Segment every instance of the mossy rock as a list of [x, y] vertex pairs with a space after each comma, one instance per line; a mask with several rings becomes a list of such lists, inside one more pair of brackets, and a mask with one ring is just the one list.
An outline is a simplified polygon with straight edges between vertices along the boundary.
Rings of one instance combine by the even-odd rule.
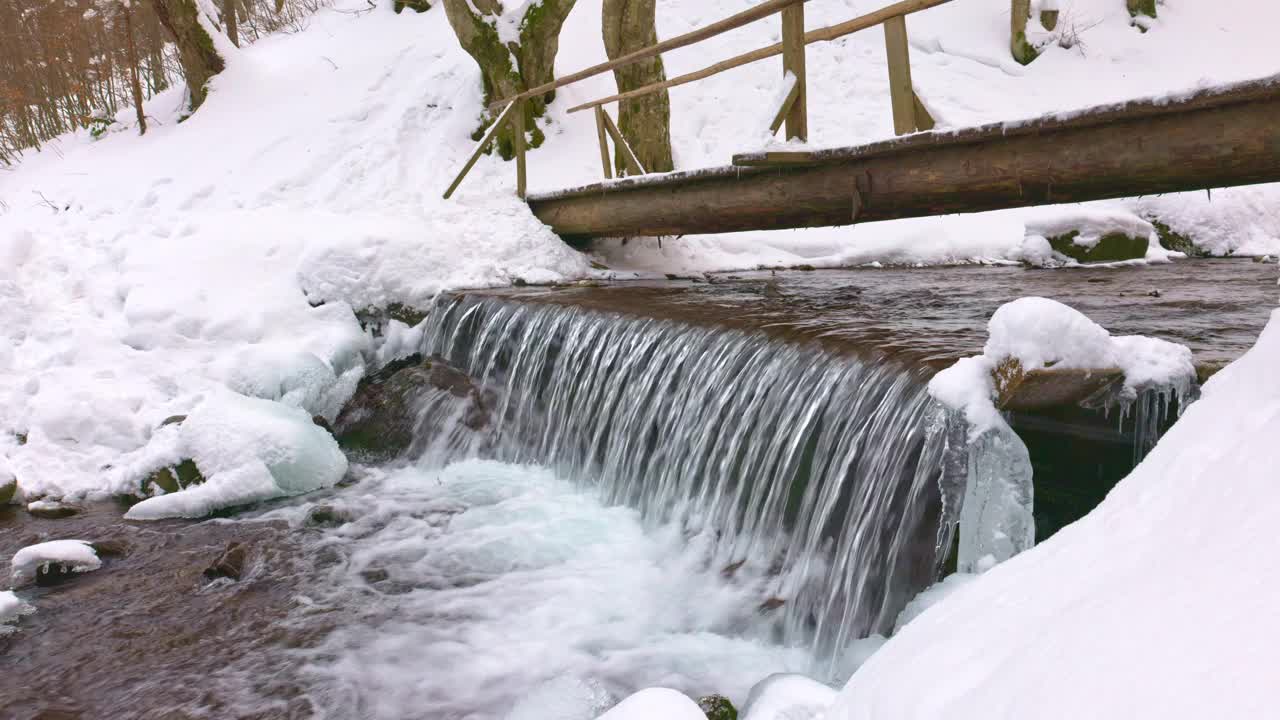
[[162, 468], [154, 472], [142, 481], [141, 488], [141, 495], [146, 496], [153, 494], [156, 487], [162, 489], [166, 494], [177, 492], [188, 487], [203, 483], [205, 479], [194, 462], [188, 458], [175, 466]]
[[489, 401], [466, 373], [451, 366], [442, 359], [415, 354], [406, 358], [395, 361], [362, 380], [355, 394], [342, 411], [334, 424], [336, 438], [343, 449], [356, 453], [368, 460], [390, 460], [409, 452], [419, 434], [419, 424], [427, 419], [421, 412], [423, 398], [434, 392], [442, 391], [467, 404], [460, 420], [471, 431], [481, 431], [489, 426]]
[[1190, 236], [1174, 231], [1169, 225], [1154, 219], [1148, 219], [1156, 230], [1159, 242], [1166, 249], [1183, 253], [1190, 257], [1208, 257], [1209, 253], [1195, 244]]
[[721, 695], [710, 695], [699, 698], [697, 702], [700, 708], [709, 720], [737, 720], [739, 713], [729, 699]]
[[17, 488], [17, 483], [16, 478], [11, 478], [0, 485], [0, 507], [11, 503], [16, 494]]
[[1066, 234], [1047, 238], [1054, 251], [1083, 263], [1117, 262], [1145, 258], [1148, 246], [1148, 238], [1133, 237], [1120, 232], [1109, 233], [1101, 237], [1092, 248], [1077, 244], [1073, 241], [1079, 236], [1079, 231], [1072, 231]]
[[1130, 15], [1134, 17], [1143, 16], [1153, 18], [1157, 18], [1157, 0], [1127, 0], [1127, 5]]
[[431, 4], [429, 0], [395, 0], [393, 7], [395, 13], [399, 14], [405, 9], [410, 9], [418, 13], [422, 13], [430, 10]]

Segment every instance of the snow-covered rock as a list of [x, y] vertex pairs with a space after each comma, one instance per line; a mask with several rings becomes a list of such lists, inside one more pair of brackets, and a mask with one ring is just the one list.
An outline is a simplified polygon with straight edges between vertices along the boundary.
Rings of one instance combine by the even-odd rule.
[[676, 690], [658, 687], [641, 690], [629, 696], [600, 716], [597, 720], [654, 720], [658, 718], [665, 720], [706, 720], [706, 717], [695, 701]]
[[214, 395], [198, 407], [154, 450], [161, 464], [168, 464], [175, 452], [193, 459], [206, 479], [204, 483], [173, 493], [149, 498], [131, 507], [125, 517], [144, 520], [171, 517], [200, 517], [219, 509], [285, 496], [297, 495], [336, 484], [347, 471], [348, 462], [330, 433], [314, 423], [305, 410], [268, 400], [246, 397], [225, 391]]
[[0, 591], [0, 636], [12, 633], [16, 629], [12, 624], [21, 616], [34, 611], [33, 607], [23, 601], [12, 591]]
[[751, 689], [742, 714], [743, 720], [819, 720], [826, 708], [833, 703], [838, 692], [828, 686], [802, 675], [794, 674], [774, 674], [760, 681]]
[[1201, 395], [1143, 461], [1094, 511], [1037, 547], [991, 570], [904, 627], [850, 681], [826, 720], [922, 720], [940, 717], [969, 720], [1161, 717], [1172, 719], [1269, 717], [1275, 709], [1274, 667], [1280, 666], [1280, 614], [1274, 612], [1275, 582], [1280, 576], [1280, 558], [1274, 552], [1274, 519], [1280, 511], [1274, 471], [1280, 460], [1280, 312], [1276, 310], [1254, 348], [1208, 381]]
[[39, 571], [47, 566], [60, 566], [68, 571], [77, 573], [93, 571], [101, 567], [101, 562], [92, 546], [87, 541], [68, 539], [45, 542], [24, 547], [14, 554], [11, 560], [11, 574], [14, 581], [20, 584], [34, 579]]

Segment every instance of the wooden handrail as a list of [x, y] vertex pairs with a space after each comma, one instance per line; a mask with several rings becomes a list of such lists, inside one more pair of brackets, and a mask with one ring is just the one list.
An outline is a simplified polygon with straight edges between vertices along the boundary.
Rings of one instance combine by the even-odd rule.
[[630, 53], [618, 59], [596, 65], [522, 92], [515, 96], [491, 102], [488, 107], [490, 111], [497, 110], [514, 101], [538, 96], [567, 85], [639, 62], [667, 52], [685, 47], [746, 25], [795, 5], [804, 3], [810, 0], [769, 0], [761, 4], [725, 19], [685, 34]]
[[[633, 98], [707, 78], [728, 70], [783, 54], [783, 43], [778, 43], [715, 64], [701, 70], [640, 88], [569, 108], [568, 113], [574, 113], [621, 100]], [[953, 0], [904, 0], [846, 22], [805, 33], [805, 44], [831, 41], [880, 24], [888, 20], [948, 3]]]

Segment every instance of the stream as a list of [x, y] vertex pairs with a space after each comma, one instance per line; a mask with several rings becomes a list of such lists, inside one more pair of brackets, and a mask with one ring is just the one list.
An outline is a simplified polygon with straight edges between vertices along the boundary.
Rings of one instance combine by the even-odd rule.
[[[0, 556], [39, 540], [68, 537], [110, 542], [102, 570], [30, 593], [36, 611], [0, 641], [0, 689], [5, 717], [32, 718], [420, 718], [432, 720], [589, 720], [639, 687], [667, 685], [695, 697], [718, 692], [741, 704], [752, 684], [775, 672], [801, 672], [838, 686], [876, 649], [907, 602], [953, 564], [952, 509], [940, 488], [946, 436], [923, 387], [934, 370], [982, 349], [986, 320], [1001, 303], [1029, 294], [1061, 299], [1116, 334], [1147, 334], [1188, 344], [1207, 375], [1250, 347], [1275, 303], [1276, 267], [1237, 260], [1201, 260], [1140, 267], [1039, 270], [1014, 266], [737, 273], [706, 278], [480, 292], [440, 299], [423, 324], [397, 338], [462, 370], [485, 390], [486, 424], [468, 423], [460, 400], [432, 396], [432, 416], [409, 458], [357, 465], [340, 487], [201, 522], [124, 522], [122, 504], [96, 503], [74, 517], [47, 521], [13, 506], [0, 510]], [[238, 579], [205, 572], [232, 542], [248, 549]], [[1096, 473], [1103, 493], [1116, 480], [1114, 469]]]

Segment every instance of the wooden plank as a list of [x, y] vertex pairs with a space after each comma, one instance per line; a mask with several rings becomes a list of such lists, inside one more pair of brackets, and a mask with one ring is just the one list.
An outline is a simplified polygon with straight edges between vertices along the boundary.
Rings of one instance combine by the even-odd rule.
[[597, 107], [595, 111], [597, 131], [602, 164], [605, 180], [612, 179], [613, 175], [612, 168], [612, 162], [610, 156], [607, 135], [605, 115], [604, 109]]
[[805, 18], [803, 5], [798, 5], [782, 10], [782, 25], [784, 73], [789, 73], [796, 78], [797, 95], [791, 106], [786, 118], [786, 136], [788, 140], [797, 139], [803, 142], [808, 140], [805, 47]]
[[522, 200], [527, 196], [526, 138], [526, 118], [525, 101], [519, 100], [515, 104], [511, 118], [517, 169], [517, 194]]
[[[617, 101], [641, 96], [690, 83], [739, 67], [783, 54], [783, 43], [777, 44], [746, 53], [717, 63], [697, 71], [658, 83], [572, 107], [567, 112], [578, 112]], [[805, 45], [834, 40], [880, 24], [893, 17], [917, 12], [948, 3], [953, 0], [903, 0], [894, 4], [843, 23], [805, 33]]]
[[487, 133], [478, 144], [476, 149], [444, 194], [444, 199], [450, 199], [458, 187], [503, 126], [515, 104], [514, 102], [508, 104], [497, 117]]
[[607, 131], [612, 138], [616, 147], [621, 153], [629, 174], [634, 176], [647, 174], [622, 134], [610, 116], [605, 112], [603, 117]]
[[918, 130], [923, 131], [928, 131], [933, 130], [936, 126], [936, 122], [917, 94], [913, 91], [912, 95], [914, 107], [915, 121]]
[[734, 156], [733, 165], [746, 167], [807, 164], [813, 162], [813, 153], [802, 151], [772, 151], [756, 156]]
[[796, 101], [799, 96], [800, 88], [798, 81], [793, 80], [786, 96], [770, 125], [770, 135], [776, 135], [789, 115], [792, 106]]
[[527, 90], [514, 97], [496, 101], [490, 104], [491, 111], [513, 100], [532, 98], [576, 82], [637, 63], [670, 51], [685, 47], [747, 25], [791, 7], [801, 4], [809, 0], [769, 0], [761, 4], [725, 19], [682, 35], [633, 52], [611, 61], [599, 64]]
[[902, 135], [915, 132], [917, 126], [914, 111], [915, 101], [910, 69], [909, 50], [905, 20], [901, 15], [886, 21], [883, 25], [885, 38], [893, 121], [895, 134]]
[[921, 133], [864, 147], [815, 152], [806, 164], [717, 168], [589, 186], [529, 199], [534, 215], [565, 237], [670, 236], [839, 225], [894, 219], [1086, 201], [1280, 181], [1280, 74], [1276, 77], [1176, 98], [1165, 98], [1085, 110], [1066, 118], [1054, 115], [1016, 124], [996, 124], [948, 132]]

